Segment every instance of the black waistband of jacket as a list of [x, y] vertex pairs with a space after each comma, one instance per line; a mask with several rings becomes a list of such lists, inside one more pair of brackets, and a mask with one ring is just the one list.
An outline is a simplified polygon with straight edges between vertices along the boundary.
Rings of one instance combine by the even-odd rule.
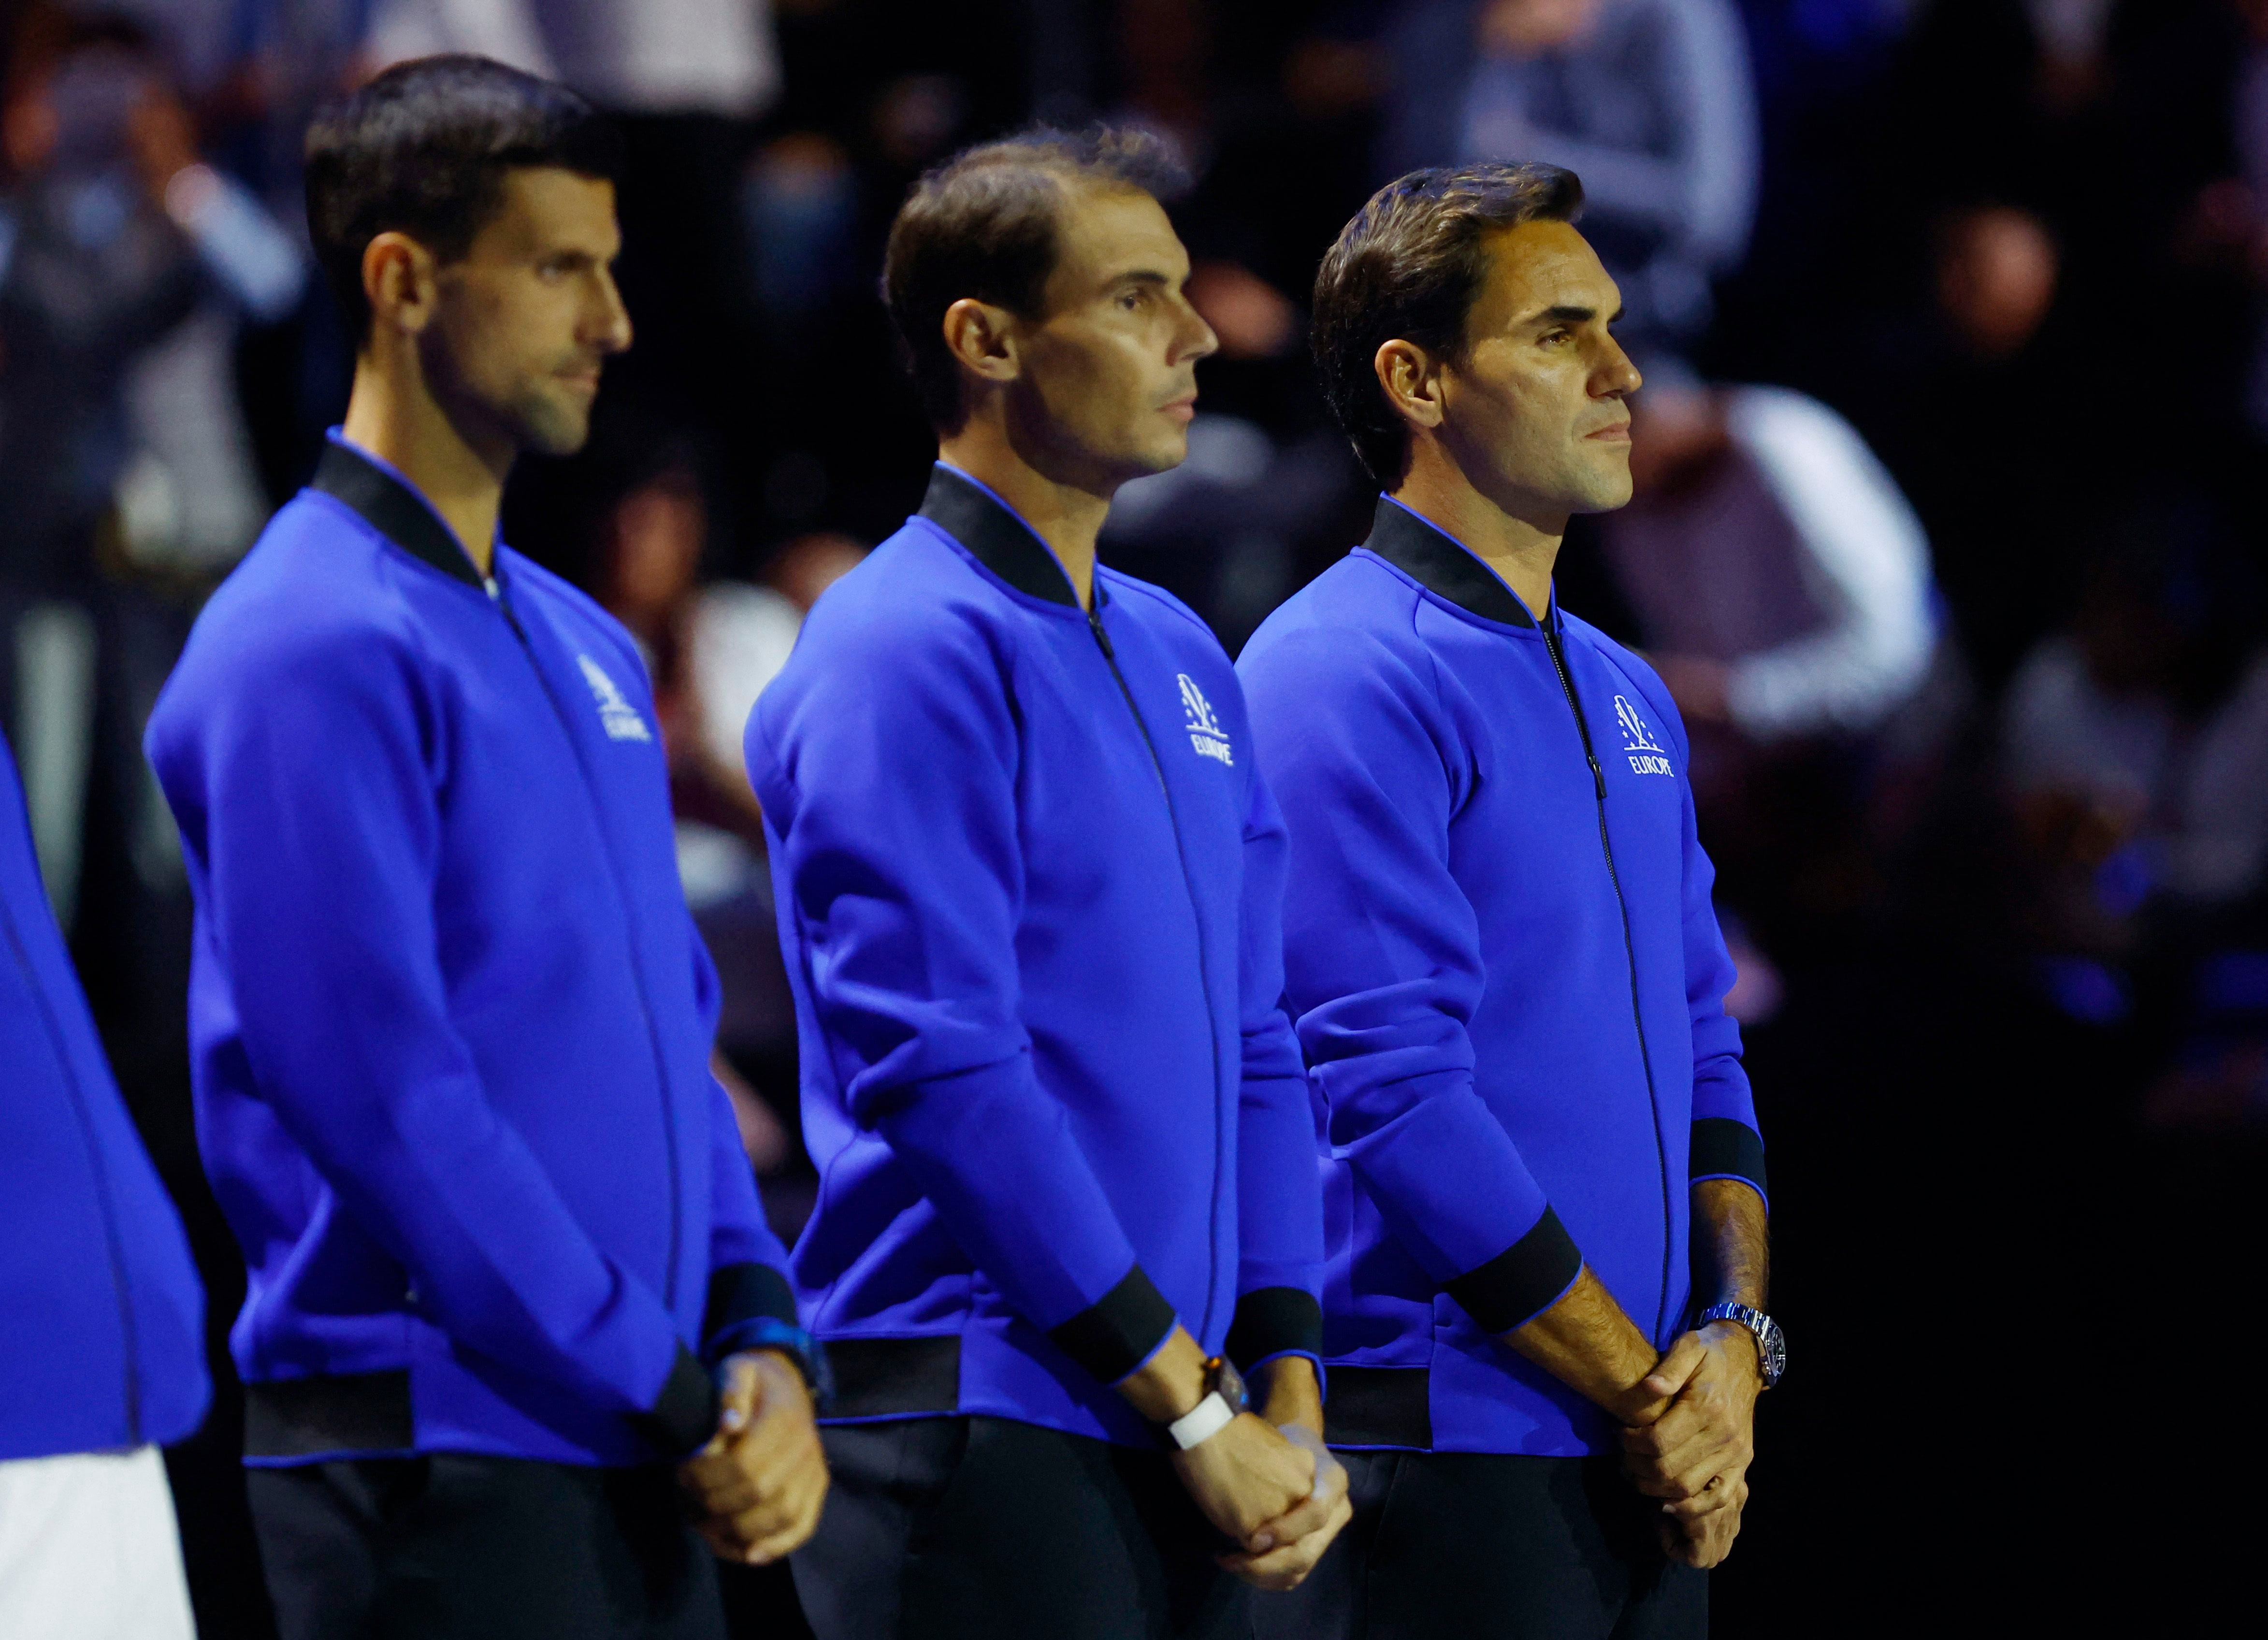
[[975, 482], [941, 463], [936, 466], [918, 513], [946, 532], [1003, 581], [1017, 590], [1049, 602], [1077, 608], [1078, 599], [1059, 562], [1037, 536], [1012, 512]]
[[298, 1459], [350, 1453], [363, 1455], [409, 1452], [415, 1450], [416, 1440], [408, 1371], [401, 1370], [245, 1383], [245, 1457], [255, 1459]]
[[1535, 620], [1494, 573], [1454, 537], [1383, 494], [1375, 509], [1372, 531], [1363, 544], [1374, 554], [1396, 565], [1425, 587], [1480, 617], [1511, 626], [1535, 628]]
[[479, 588], [483, 580], [457, 538], [416, 492], [360, 452], [335, 440], [328, 441], [308, 486], [345, 504], [404, 551], [453, 579]]
[[1329, 1368], [1329, 1392], [1324, 1410], [1326, 1440], [1330, 1445], [1432, 1449], [1433, 1442], [1430, 1412], [1430, 1370], [1425, 1368], [1389, 1368], [1333, 1365]]
[[961, 1339], [957, 1333], [927, 1337], [828, 1339], [825, 1346], [833, 1379], [833, 1396], [825, 1415], [829, 1420], [951, 1415], [960, 1411]]

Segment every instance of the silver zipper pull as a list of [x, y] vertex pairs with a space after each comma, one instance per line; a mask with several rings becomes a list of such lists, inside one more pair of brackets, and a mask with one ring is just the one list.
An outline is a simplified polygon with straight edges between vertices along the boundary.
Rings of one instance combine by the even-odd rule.
[[499, 583], [492, 575], [484, 579], [483, 584], [486, 591], [492, 602], [500, 602], [501, 594]]

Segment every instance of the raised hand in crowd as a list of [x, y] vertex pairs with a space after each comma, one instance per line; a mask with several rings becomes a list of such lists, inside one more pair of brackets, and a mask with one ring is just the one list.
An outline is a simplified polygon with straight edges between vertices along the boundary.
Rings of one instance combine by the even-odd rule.
[[759, 1350], [729, 1356], [723, 1367], [718, 1431], [705, 1448], [679, 1466], [680, 1484], [701, 1513], [696, 1527], [718, 1557], [749, 1564], [765, 1564], [779, 1560], [804, 1544], [816, 1528], [829, 1482], [809, 1390], [796, 1366], [777, 1352]]

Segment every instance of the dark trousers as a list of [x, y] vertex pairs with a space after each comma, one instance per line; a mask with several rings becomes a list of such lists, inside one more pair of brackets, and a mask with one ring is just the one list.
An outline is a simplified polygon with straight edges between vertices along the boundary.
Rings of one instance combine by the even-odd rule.
[[1213, 1563], [1225, 1544], [1181, 1488], [1166, 1456], [995, 1418], [950, 1415], [825, 1429], [833, 1486], [817, 1534], [792, 1562], [804, 1614], [819, 1640], [1241, 1640], [1248, 1634], [1245, 1587]]
[[1707, 1575], [1665, 1558], [1655, 1532], [1659, 1504], [1632, 1489], [1613, 1458], [1552, 1458], [1395, 1451], [1339, 1452], [1350, 1473], [1354, 1518], [1299, 1590], [1252, 1601], [1257, 1640], [1706, 1640]]
[[480, 1456], [438, 1454], [247, 1469], [247, 1492], [282, 1640], [723, 1640], [725, 1630], [716, 1573], [708, 1550], [688, 1528], [668, 1468], [606, 1469]]

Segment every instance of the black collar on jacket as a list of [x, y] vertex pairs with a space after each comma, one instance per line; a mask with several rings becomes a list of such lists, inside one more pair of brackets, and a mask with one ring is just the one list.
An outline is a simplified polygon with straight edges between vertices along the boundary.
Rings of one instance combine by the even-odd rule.
[[1366, 548], [1414, 578], [1422, 586], [1480, 617], [1511, 626], [1534, 628], [1537, 623], [1495, 573], [1453, 537], [1401, 505], [1381, 494]]
[[[918, 513], [947, 533], [1003, 581], [1018, 591], [1056, 603], [1076, 608], [1079, 600], [1054, 554], [1015, 513], [974, 481], [941, 463], [936, 466]], [[1098, 603], [1106, 602], [1098, 574], [1094, 588]]]
[[406, 552], [449, 576], [480, 588], [484, 581], [455, 536], [416, 492], [359, 451], [335, 439], [328, 440], [309, 486], [342, 502]]

